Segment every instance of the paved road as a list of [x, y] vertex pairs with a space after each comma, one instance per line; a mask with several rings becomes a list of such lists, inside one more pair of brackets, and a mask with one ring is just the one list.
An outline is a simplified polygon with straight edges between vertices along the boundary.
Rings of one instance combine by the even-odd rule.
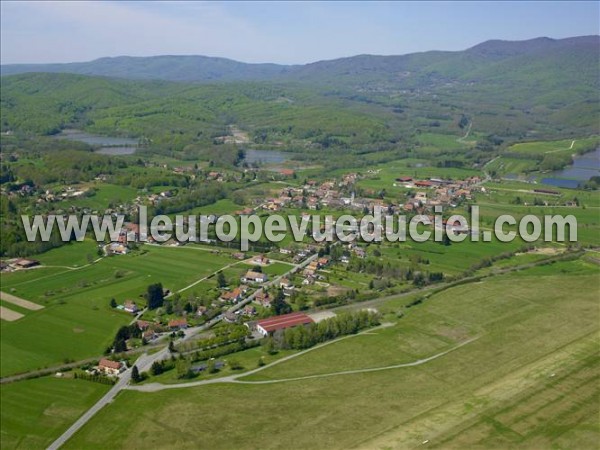
[[[85, 413], [64, 433], [47, 449], [57, 449], [69, 439], [95, 415], [98, 411], [111, 402], [120, 391], [125, 388], [133, 390], [146, 391], [170, 389], [216, 383], [231, 382], [242, 383], [236, 378], [253, 374], [268, 367], [284, 362], [307, 352], [338, 341], [338, 339], [320, 345], [281, 359], [260, 368], [241, 374], [210, 380], [172, 385], [163, 385], [156, 383], [144, 385], [127, 387], [131, 374], [131, 368], [123, 373], [118, 383], [90, 409]], [[378, 303], [385, 300], [428, 290], [448, 288], [455, 284], [460, 284], [522, 269], [535, 266], [549, 259], [507, 268], [501, 269], [494, 273], [466, 278], [456, 282], [437, 284], [403, 294], [391, 296], [346, 306], [346, 308], [354, 306], [367, 307], [371, 304]], [[389, 369], [411, 365], [423, 364], [471, 342], [477, 338], [474, 338], [446, 351], [428, 358], [403, 365], [390, 366], [368, 369], [361, 369], [357, 371], [346, 371], [314, 376], [310, 377], [337, 375]], [[142, 354], [135, 364], [140, 372], [148, 371], [153, 362], [168, 358], [170, 354], [167, 348], [164, 348], [152, 355]], [[203, 325], [187, 331], [185, 336], [175, 343], [179, 343], [190, 339], [199, 332], [207, 330], [222, 319], [222, 314]], [[279, 279], [307, 265], [319, 256], [313, 255], [302, 263], [297, 265], [293, 269], [270, 282], [274, 283]], [[229, 309], [234, 311], [250, 301], [253, 296], [251, 296]], [[340, 339], [353, 337], [357, 335], [350, 335]], [[364, 331], [364, 332], [373, 331], [373, 328]], [[272, 380], [279, 383], [284, 380]], [[291, 381], [294, 379], [287, 379], [284, 381]]]
[[122, 374], [118, 382], [94, 405], [87, 411], [66, 431], [48, 447], [48, 450], [55, 450], [59, 448], [69, 439], [101, 409], [112, 401], [121, 390], [126, 386], [130, 379], [131, 375], [131, 369], [129, 369]]
[[166, 389], [173, 389], [185, 387], [191, 387], [217, 383], [232, 382], [237, 382], [237, 378], [248, 376], [300, 356], [304, 354], [346, 339], [352, 338], [368, 332], [372, 332], [378, 329], [384, 328], [394, 325], [391, 323], [385, 323], [377, 327], [370, 328], [356, 334], [344, 336], [334, 340], [326, 342], [302, 351], [285, 357], [275, 361], [267, 365], [246, 372], [225, 377], [222, 377], [209, 380], [204, 380], [192, 382], [173, 384], [150, 383], [141, 385], [127, 387], [128, 390], [133, 390], [145, 392], [153, 392]]
[[[87, 411], [64, 433], [48, 447], [48, 450], [58, 449], [92, 418], [95, 414], [114, 399], [121, 390], [127, 387], [131, 377], [131, 369], [129, 369], [121, 374], [118, 382], [94, 405]], [[264, 284], [262, 288], [257, 291], [229, 309], [230, 312], [234, 312], [253, 300], [256, 294], [266, 287], [277, 283], [280, 279], [300, 270], [318, 257], [316, 253], [301, 263], [293, 266], [291, 270], [282, 275], [275, 278], [271, 281]], [[154, 362], [163, 360], [170, 357], [170, 353], [166, 347], [150, 355], [144, 354], [139, 357], [133, 365], [136, 365], [140, 373], [149, 370]], [[200, 327], [196, 327], [186, 330], [185, 336], [174, 342], [176, 344], [182, 343], [191, 339], [199, 333], [207, 330], [223, 319], [222, 314], [212, 319]]]
[[357, 334], [348, 336], [325, 343], [286, 357], [264, 366], [247, 372], [229, 376], [207, 380], [176, 384], [166, 384], [154, 383], [143, 385], [126, 387], [129, 390], [133, 390], [143, 392], [155, 392], [168, 389], [174, 389], [194, 387], [210, 384], [223, 383], [258, 384], [270, 384], [336, 376], [365, 373], [402, 368], [418, 366], [424, 364], [448, 354], [479, 339], [479, 336], [472, 338], [444, 351], [425, 358], [406, 363], [361, 369], [350, 370], [311, 375], [300, 377], [266, 380], [246, 381], [238, 379], [244, 377], [249, 376], [278, 364], [300, 356], [306, 353], [337, 342], [344, 339], [350, 338], [373, 331], [377, 329], [393, 325], [388, 323], [376, 328], [371, 328]]

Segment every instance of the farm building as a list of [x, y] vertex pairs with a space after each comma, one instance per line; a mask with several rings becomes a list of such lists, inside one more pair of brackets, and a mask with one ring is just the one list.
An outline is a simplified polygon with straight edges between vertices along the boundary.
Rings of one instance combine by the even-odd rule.
[[20, 258], [22, 259], [18, 259], [12, 263], [13, 267], [17, 268], [18, 269], [26, 269], [34, 267], [40, 265], [39, 261], [35, 260]]
[[260, 320], [256, 322], [256, 330], [264, 336], [272, 334], [277, 331], [302, 325], [306, 325], [314, 322], [309, 316], [301, 312], [292, 313]]

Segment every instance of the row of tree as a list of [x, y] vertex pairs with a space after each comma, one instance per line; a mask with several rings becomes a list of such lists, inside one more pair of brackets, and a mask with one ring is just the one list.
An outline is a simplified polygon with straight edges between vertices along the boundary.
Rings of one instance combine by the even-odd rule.
[[380, 321], [380, 315], [376, 312], [368, 310], [363, 310], [356, 312], [342, 313], [331, 318], [322, 321], [318, 323], [312, 323], [306, 326], [301, 326], [289, 328], [278, 334], [276, 333], [273, 339], [278, 348], [287, 349], [305, 349], [313, 346], [319, 343], [334, 339], [345, 335], [354, 334], [363, 329], [379, 325]]

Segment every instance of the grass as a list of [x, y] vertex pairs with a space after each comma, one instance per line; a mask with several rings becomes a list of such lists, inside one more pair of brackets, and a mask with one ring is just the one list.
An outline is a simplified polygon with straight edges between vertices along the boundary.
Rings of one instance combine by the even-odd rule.
[[[455, 287], [432, 296], [422, 304], [408, 309], [394, 327], [343, 340], [260, 372], [248, 378], [264, 380], [323, 373], [356, 368], [388, 365], [439, 352], [474, 335], [479, 339], [418, 367], [262, 385], [244, 384], [213, 385], [152, 393], [126, 392], [99, 414], [67, 444], [66, 448], [102, 448], [108, 438], [115, 448], [139, 447], [226, 448], [346, 448], [350, 446], [372, 448], [412, 448], [425, 440], [442, 447], [546, 447], [593, 448], [600, 434], [597, 417], [599, 406], [597, 376], [599, 368], [597, 353], [599, 313], [596, 266], [578, 260], [490, 279], [484, 282]], [[390, 301], [389, 312], [399, 312], [408, 298]], [[205, 431], [198, 433], [198, 420]]]
[[570, 155], [582, 149], [593, 148], [598, 141], [598, 138], [590, 137], [591, 138], [577, 139], [575, 140], [571, 139], [551, 141], [534, 141], [515, 144], [509, 147], [506, 151], [513, 153], [538, 155], [553, 152], [559, 153], [568, 152]]
[[[173, 248], [146, 246], [141, 252], [106, 258], [91, 266], [75, 270], [52, 268], [31, 270], [2, 275], [2, 289], [44, 306], [42, 310], [28, 312], [26, 316], [16, 322], [1, 322], [2, 376], [58, 364], [66, 360], [77, 360], [101, 354], [112, 340], [117, 329], [131, 320], [131, 315], [113, 310], [109, 306], [110, 299], [114, 298], [120, 303], [127, 299], [134, 299], [143, 305], [144, 301], [141, 297], [148, 285], [154, 282], [162, 282], [164, 287], [173, 290], [180, 289], [232, 262], [227, 253], [220, 255], [190, 247]], [[52, 256], [56, 261], [67, 260], [75, 245], [58, 248]]]
[[98, 258], [98, 245], [94, 240], [86, 239], [81, 242], [73, 242], [58, 248], [50, 250], [34, 257], [44, 265], [72, 267], [79, 267], [85, 265]]
[[79, 380], [45, 377], [8, 384], [1, 387], [2, 402], [1, 417], [1, 449], [41, 449], [45, 448], [74, 422], [81, 414], [95, 403], [110, 387], [105, 385]]

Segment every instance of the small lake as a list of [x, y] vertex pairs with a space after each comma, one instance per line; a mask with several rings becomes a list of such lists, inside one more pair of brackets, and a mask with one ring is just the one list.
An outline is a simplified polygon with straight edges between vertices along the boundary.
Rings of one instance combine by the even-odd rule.
[[283, 152], [275, 150], [258, 150], [250, 149], [245, 151], [245, 162], [252, 164], [256, 163], [271, 164], [278, 164], [283, 163], [290, 160], [290, 154]]
[[550, 177], [544, 178], [541, 181], [542, 183], [559, 187], [576, 188], [594, 176], [600, 176], [600, 147], [594, 151], [574, 157], [573, 164], [559, 171], [552, 172]]
[[55, 137], [57, 138], [86, 143], [86, 144], [101, 147], [96, 152], [96, 153], [108, 155], [130, 155], [135, 153], [139, 141], [135, 138], [115, 137], [95, 135], [78, 130], [65, 130]]

